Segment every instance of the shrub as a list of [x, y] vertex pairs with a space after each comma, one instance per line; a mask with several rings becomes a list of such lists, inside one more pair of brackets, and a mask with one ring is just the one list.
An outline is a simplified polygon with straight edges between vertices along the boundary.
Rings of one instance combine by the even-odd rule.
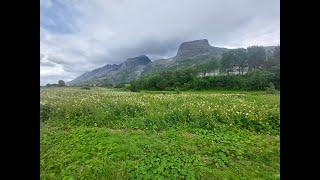
[[81, 89], [90, 90], [90, 87], [88, 86], [85, 86], [81, 87]]
[[125, 86], [125, 84], [117, 84], [112, 87], [116, 88], [124, 88]]
[[275, 94], [276, 92], [276, 90], [274, 84], [270, 82], [269, 87], [268, 86], [266, 90], [267, 94]]
[[269, 85], [269, 84], [272, 80], [273, 74], [269, 72], [265, 71], [256, 71], [248, 76], [248, 81], [246, 87], [247, 89], [252, 90], [266, 90]]

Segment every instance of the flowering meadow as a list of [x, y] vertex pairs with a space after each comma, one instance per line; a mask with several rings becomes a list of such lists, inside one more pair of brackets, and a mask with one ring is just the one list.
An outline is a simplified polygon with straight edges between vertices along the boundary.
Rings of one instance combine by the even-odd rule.
[[280, 169], [280, 105], [279, 94], [268, 94], [263, 91], [258, 92], [222, 91], [211, 91], [202, 92], [198, 91], [170, 92], [128, 92], [114, 89], [100, 88], [85, 89], [66, 87], [40, 88], [41, 99], [40, 103], [41, 145], [41, 179], [225, 179], [279, 179]]

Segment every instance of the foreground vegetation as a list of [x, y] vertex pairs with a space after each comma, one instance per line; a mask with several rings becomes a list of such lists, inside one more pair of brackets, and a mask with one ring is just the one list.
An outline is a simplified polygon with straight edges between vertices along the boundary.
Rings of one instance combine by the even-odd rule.
[[236, 91], [222, 92], [218, 91], [194, 92], [138, 92], [140, 93], [116, 91], [112, 89], [100, 88], [83, 89], [77, 88], [41, 88], [41, 179], [144, 179], [232, 179], [236, 178], [253, 179], [279, 179], [279, 143], [279, 128], [280, 124], [279, 113], [279, 95], [262, 92], [246, 92]]

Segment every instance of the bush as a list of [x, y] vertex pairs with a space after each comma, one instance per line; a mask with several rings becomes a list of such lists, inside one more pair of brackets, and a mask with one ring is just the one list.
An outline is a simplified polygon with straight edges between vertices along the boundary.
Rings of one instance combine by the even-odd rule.
[[266, 90], [269, 85], [271, 81], [272, 83], [273, 74], [269, 72], [265, 71], [258, 71], [249, 75], [248, 78], [247, 89], [252, 90]]
[[276, 91], [275, 87], [273, 83], [270, 83], [266, 90], [267, 94], [275, 94], [276, 92]]
[[167, 87], [166, 86], [165, 91], [174, 91], [176, 89], [173, 87]]
[[112, 87], [116, 88], [124, 88], [125, 86], [125, 84], [117, 84]]
[[181, 92], [179, 88], [177, 88], [174, 90], [176, 94], [180, 94]]
[[128, 85], [128, 89], [133, 92], [139, 92], [140, 91], [138, 85], [138, 83], [132, 83], [129, 87]]
[[125, 84], [124, 89], [125, 90], [130, 91], [131, 89], [131, 84]]
[[88, 86], [85, 86], [81, 87], [81, 89], [90, 90], [90, 87]]

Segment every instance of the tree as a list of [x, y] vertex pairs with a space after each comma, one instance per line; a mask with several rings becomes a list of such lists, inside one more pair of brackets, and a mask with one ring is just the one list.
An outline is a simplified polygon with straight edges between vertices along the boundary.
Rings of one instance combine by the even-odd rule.
[[235, 65], [238, 67], [239, 74], [243, 75], [244, 69], [245, 68], [248, 66], [248, 61], [247, 50], [243, 48], [237, 48], [239, 49], [232, 50], [234, 55], [233, 56], [234, 60], [233, 60]]
[[59, 85], [54, 83], [52, 84], [49, 83], [45, 85], [48, 87], [57, 87]]
[[223, 54], [221, 60], [221, 68], [222, 72], [226, 72], [228, 74], [233, 70], [234, 62], [235, 59], [233, 50], [229, 50], [231, 51], [228, 51], [224, 53]]
[[248, 56], [248, 60], [249, 70], [251, 71], [253, 68], [253, 72], [254, 71], [261, 66], [264, 62], [266, 58], [266, 54], [265, 49], [261, 46], [252, 46], [247, 48]]
[[65, 86], [65, 82], [63, 80], [59, 80], [58, 83], [59, 86]]
[[266, 70], [275, 72], [280, 71], [280, 46], [276, 46], [270, 58], [264, 63], [264, 67]]
[[274, 51], [273, 54], [273, 58], [274, 58], [280, 61], [280, 46], [276, 46]]
[[280, 46], [276, 46], [272, 54], [264, 64], [264, 70], [265, 70], [272, 73], [273, 75], [272, 81], [276, 88], [279, 89], [280, 89]]
[[227, 72], [229, 75], [229, 72], [233, 71], [234, 66], [238, 67], [239, 74], [243, 74], [244, 70], [244, 68], [248, 66], [247, 50], [243, 48], [240, 48], [236, 49], [230, 50], [225, 53], [222, 55], [221, 64], [221, 68], [223, 72]]
[[218, 69], [219, 69], [220, 64], [219, 63], [217, 59], [213, 58], [209, 59], [211, 60], [205, 65], [207, 65], [207, 69], [210, 71], [214, 71]]
[[196, 71], [201, 72], [201, 73], [203, 77], [205, 76], [207, 72], [214, 71], [218, 69], [219, 69], [219, 63], [217, 59], [213, 57], [208, 57], [210, 58], [205, 59], [206, 63], [202, 64], [196, 66]]
[[167, 86], [168, 88], [168, 83], [167, 79], [163, 78], [165, 79], [163, 79], [158, 82], [157, 82], [156, 86], [160, 89], [158, 90], [164, 90]]

